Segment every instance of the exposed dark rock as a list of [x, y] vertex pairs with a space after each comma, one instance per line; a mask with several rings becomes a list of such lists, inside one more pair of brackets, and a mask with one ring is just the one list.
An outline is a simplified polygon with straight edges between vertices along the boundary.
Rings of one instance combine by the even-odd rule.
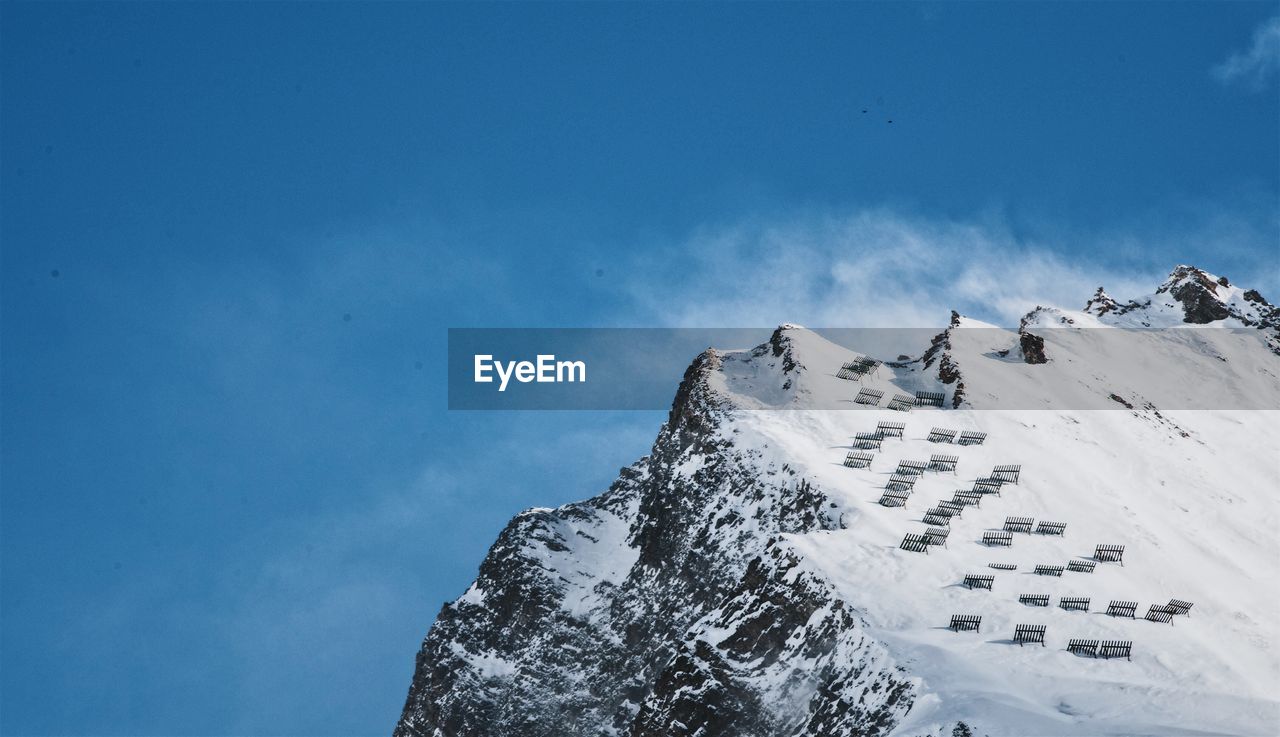
[[1210, 278], [1208, 274], [1192, 266], [1179, 266], [1171, 273], [1168, 281], [1158, 289], [1157, 293], [1167, 292], [1183, 306], [1185, 322], [1195, 324], [1205, 324], [1224, 319], [1231, 316], [1226, 304], [1218, 297], [1218, 286], [1226, 286]]
[[720, 357], [714, 350], [709, 349], [698, 356], [686, 370], [673, 402], [664, 431], [674, 436], [681, 451], [705, 439], [716, 427], [712, 411], [717, 403], [707, 387], [707, 376], [720, 365]]
[[1100, 285], [1092, 298], [1086, 304], [1083, 311], [1094, 315], [1101, 316], [1111, 313], [1122, 315], [1149, 305], [1149, 301], [1141, 304], [1133, 299], [1122, 305], [1108, 295]]
[[1027, 332], [1021, 332], [1019, 338], [1020, 345], [1022, 352], [1024, 361], [1029, 364], [1042, 364], [1047, 363], [1048, 359], [1045, 352], [1045, 342], [1043, 337]]
[[1019, 345], [1023, 358], [1026, 363], [1034, 365], [1047, 363], [1048, 359], [1045, 349], [1045, 342], [1042, 336], [1030, 333], [1029, 329], [1032, 324], [1038, 324], [1041, 315], [1046, 315], [1054, 317], [1063, 325], [1073, 325], [1074, 321], [1056, 311], [1038, 306], [1022, 317], [1019, 326]]
[[1085, 304], [1084, 311], [1101, 316], [1119, 308], [1118, 303], [1105, 292], [1103, 287], [1099, 286], [1093, 297]]
[[1118, 395], [1114, 393], [1109, 394], [1109, 398], [1116, 402], [1121, 404], [1129, 409], [1133, 409], [1134, 405]]
[[966, 390], [963, 381], [957, 381], [953, 391], [952, 404], [953, 408], [959, 408], [964, 400]]
[[[950, 330], [959, 327], [961, 315], [953, 309], [948, 328], [934, 337], [929, 347], [922, 356], [922, 363], [924, 368], [929, 368], [935, 361], [946, 357], [946, 353], [950, 348]], [[944, 383], [955, 381], [958, 376], [953, 376], [950, 381], [943, 379]]]
[[1209, 291], [1195, 284], [1185, 284], [1171, 290], [1171, 294], [1183, 304], [1186, 323], [1204, 324], [1228, 318], [1230, 314], [1226, 306]]
[[804, 366], [796, 359], [794, 348], [790, 340], [785, 333], [794, 326], [784, 325], [776, 328], [766, 346], [761, 346], [755, 351], [756, 355], [763, 355], [764, 350], [769, 350], [775, 358], [782, 358], [781, 366], [784, 377], [783, 389], [787, 390], [792, 387], [797, 373], [804, 371]]
[[962, 315], [952, 310], [948, 328], [934, 337], [929, 347], [922, 356], [920, 360], [924, 369], [930, 368], [936, 361], [938, 365], [938, 379], [941, 383], [954, 386], [952, 397], [952, 406], [956, 408], [960, 407], [965, 393], [964, 384], [959, 367], [950, 356], [951, 342], [951, 330], [959, 328]]
[[629, 731], [630, 737], [683, 737], [744, 734], [754, 733], [752, 723], [763, 711], [753, 693], [734, 683], [731, 669], [717, 651], [705, 641], [697, 640], [690, 651], [683, 643], [674, 658], [660, 673], [649, 696], [644, 701]]

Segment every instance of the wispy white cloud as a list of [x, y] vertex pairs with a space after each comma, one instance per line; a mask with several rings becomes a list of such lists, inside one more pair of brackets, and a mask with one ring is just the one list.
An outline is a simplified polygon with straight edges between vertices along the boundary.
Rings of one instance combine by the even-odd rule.
[[681, 265], [663, 279], [651, 274], [637, 280], [633, 296], [643, 309], [662, 322], [685, 326], [771, 325], [788, 321], [828, 327], [934, 327], [945, 323], [952, 309], [1000, 324], [1015, 324], [1022, 314], [1039, 304], [1079, 308], [1100, 284], [1117, 296], [1147, 294], [1163, 279], [1164, 270], [1118, 271], [1061, 255], [1071, 250], [1018, 236], [997, 217], [960, 221], [918, 217], [887, 209], [869, 209], [842, 216], [802, 216], [783, 223], [742, 224], [699, 232], [674, 249], [669, 261]]
[[1236, 52], [1212, 69], [1213, 75], [1223, 83], [1242, 83], [1259, 90], [1280, 72], [1280, 15], [1269, 18], [1255, 30], [1250, 47]]

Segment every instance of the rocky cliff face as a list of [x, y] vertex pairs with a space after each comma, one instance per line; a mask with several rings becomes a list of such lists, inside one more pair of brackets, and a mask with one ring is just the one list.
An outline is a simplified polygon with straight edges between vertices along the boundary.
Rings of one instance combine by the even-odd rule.
[[1179, 266], [1171, 275], [1170, 280], [1157, 290], [1157, 294], [1167, 292], [1182, 305], [1184, 313], [1184, 321], [1193, 324], [1206, 324], [1231, 317], [1231, 312], [1218, 293], [1220, 287], [1231, 287], [1226, 277], [1215, 279], [1207, 273], [1189, 266]]
[[921, 371], [930, 371], [936, 365], [936, 375], [941, 385], [951, 388], [951, 407], [960, 407], [964, 401], [965, 386], [960, 369], [952, 354], [952, 331], [962, 326], [963, 317], [957, 312], [952, 311], [948, 327], [933, 338], [929, 347], [917, 361], [898, 362], [897, 366], [906, 367], [913, 363], [919, 363]]
[[[795, 570], [796, 557], [780, 539], [781, 535], [839, 528], [840, 522], [822, 490], [791, 468], [766, 461], [757, 449], [736, 441], [733, 412], [707, 381], [722, 357], [709, 350], [690, 366], [651, 454], [625, 470], [607, 492], [591, 500], [554, 510], [532, 510], [518, 515], [498, 537], [469, 592], [442, 609], [419, 655], [414, 679], [396, 736], [627, 735], [634, 737], [676, 737], [680, 735], [883, 734], [912, 703], [910, 681], [861, 630], [858, 618], [821, 580]], [[769, 362], [784, 385], [802, 370], [781, 330], [753, 358]]]

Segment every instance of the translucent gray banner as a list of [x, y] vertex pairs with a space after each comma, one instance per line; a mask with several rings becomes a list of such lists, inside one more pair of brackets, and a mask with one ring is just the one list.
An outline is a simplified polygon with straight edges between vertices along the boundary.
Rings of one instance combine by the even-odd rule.
[[1187, 327], [1162, 329], [1081, 328], [1011, 329], [781, 328], [583, 328], [565, 329], [452, 328], [448, 335], [448, 406], [453, 410], [667, 410], [686, 371], [702, 352], [713, 349], [704, 369], [709, 386], [743, 409], [871, 410], [876, 409], [1031, 409], [1086, 410], [1280, 409], [1280, 338], [1274, 330]]

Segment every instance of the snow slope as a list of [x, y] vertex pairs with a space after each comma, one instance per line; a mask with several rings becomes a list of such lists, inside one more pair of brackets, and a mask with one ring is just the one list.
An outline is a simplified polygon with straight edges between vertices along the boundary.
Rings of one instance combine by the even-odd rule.
[[[1278, 367], [1275, 308], [1205, 272], [1180, 266], [1152, 297], [1120, 305], [1100, 290], [1084, 311], [1036, 309], [1014, 330], [995, 329], [957, 315], [918, 359], [886, 364], [861, 383], [837, 378], [838, 369], [859, 355], [798, 326], [783, 325], [768, 343], [747, 351], [708, 351], [691, 366], [652, 454], [625, 471], [609, 491], [585, 503], [521, 513], [494, 545], [473, 588], [444, 610], [424, 643], [398, 735], [698, 735], [953, 735], [1271, 735], [1280, 734], [1280, 541], [1280, 411], [1272, 400]], [[947, 544], [920, 554], [899, 548], [905, 533], [924, 533], [923, 513], [1000, 465], [1022, 464], [1021, 478], [952, 520]], [[926, 460], [938, 453], [958, 455], [956, 472], [925, 472], [903, 508], [877, 503], [899, 460]], [[905, 413], [851, 403], [863, 386], [894, 392], [943, 391], [945, 409], [917, 407]], [[903, 439], [886, 439], [868, 469], [843, 466], [852, 438], [885, 420], [907, 423]], [[1067, 523], [1063, 537], [1016, 533], [1008, 548], [983, 545], [983, 532], [1001, 529], [1007, 515]], [[1130, 359], [1117, 362], [1098, 333], [1135, 325], [1192, 329], [1149, 333]], [[1065, 650], [1069, 638], [1133, 641], [1132, 660], [1079, 657]], [[1094, 571], [1037, 576], [1033, 567], [1089, 560], [1098, 544], [1125, 545], [1124, 563], [1098, 562]], [[1173, 598], [1195, 603], [1190, 613], [1167, 624], [1142, 620], [1147, 607]], [[933, 427], [987, 432], [984, 444], [965, 447], [926, 440]], [[1210, 382], [1229, 409], [1169, 409]], [[1045, 624], [1046, 646], [1013, 644], [1016, 624]], [[1137, 619], [1114, 618], [1103, 613], [1111, 599], [1138, 601]], [[981, 615], [981, 632], [952, 632], [947, 626], [953, 614]], [[970, 590], [961, 584], [966, 574], [994, 575], [993, 590]], [[1088, 613], [1057, 608], [1061, 596], [1090, 597]], [[1023, 606], [1019, 594], [1048, 594], [1049, 608]]]
[[[777, 462], [789, 462], [840, 505], [844, 529], [786, 536], [806, 566], [831, 582], [870, 624], [870, 630], [919, 681], [921, 697], [895, 734], [927, 734], [960, 720], [993, 735], [1212, 734], [1274, 734], [1280, 722], [1280, 642], [1275, 624], [1280, 598], [1274, 578], [1280, 556], [1276, 461], [1280, 456], [1280, 425], [1274, 412], [1169, 412], [1160, 420], [1144, 411], [952, 411], [916, 409], [907, 416], [888, 411], [741, 412], [735, 428], [741, 441], [770, 450]], [[923, 533], [922, 512], [1005, 462], [1022, 464], [1021, 482], [953, 520], [947, 547], [918, 555], [897, 548], [905, 533]], [[902, 509], [878, 505], [886, 479], [902, 459], [926, 460], [939, 451], [960, 456], [956, 474], [928, 472]], [[846, 468], [841, 463], [853, 433], [873, 430], [879, 420], [906, 420], [905, 438], [886, 442], [868, 470]], [[1139, 601], [1139, 614], [1174, 597], [1196, 603], [1191, 615], [1167, 625], [1103, 615], [1110, 599]], [[1068, 523], [1064, 537], [1017, 534], [1009, 549], [982, 545], [982, 532], [1000, 529], [1007, 515]], [[1125, 565], [1100, 563], [1092, 574], [1066, 572], [1059, 578], [1031, 574], [1036, 564], [1060, 565], [1092, 556], [1096, 544], [1125, 544]], [[1083, 659], [1065, 652], [1067, 638], [1134, 640], [1133, 662]], [[986, 443], [973, 447], [940, 446], [924, 439], [933, 426], [988, 432]], [[1014, 624], [1045, 624], [1048, 647], [1018, 646], [1011, 643]], [[982, 614], [982, 634], [954, 633], [945, 629], [951, 614]], [[966, 574], [995, 574], [993, 591], [969, 590], [959, 584]], [[1089, 614], [1056, 609], [1062, 595], [1092, 597]], [[1017, 603], [1021, 594], [1049, 594], [1055, 606], [1042, 610]], [[990, 570], [991, 562], [1016, 563], [1018, 571]]]

